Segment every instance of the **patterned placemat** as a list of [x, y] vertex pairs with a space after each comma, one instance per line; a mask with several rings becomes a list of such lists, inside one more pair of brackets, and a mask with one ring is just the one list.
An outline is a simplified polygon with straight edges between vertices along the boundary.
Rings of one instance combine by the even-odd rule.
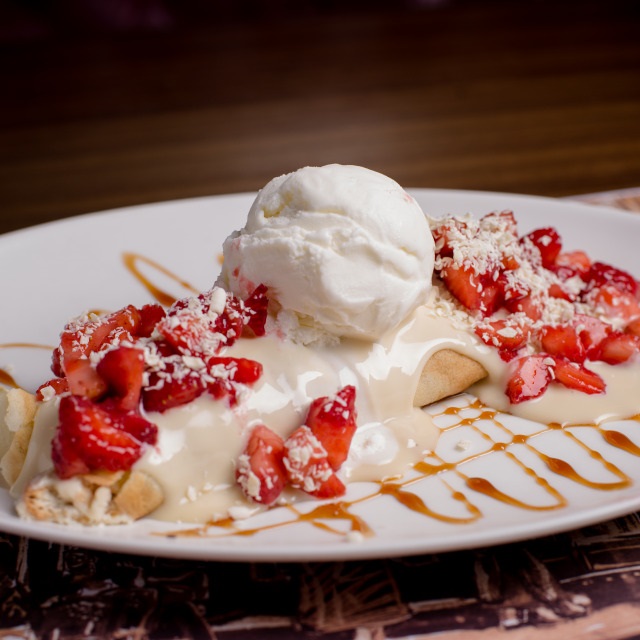
[[[0, 638], [88, 639], [93, 638], [133, 639], [204, 638], [223, 640], [288, 639], [363, 640], [445, 638], [455, 640], [507, 637], [511, 640], [583, 638], [623, 639], [640, 634], [640, 515], [633, 515], [565, 534], [478, 550], [374, 561], [302, 564], [266, 563], [262, 564], [182, 561], [114, 554], [39, 542], [0, 533]], [[640, 188], [576, 197], [580, 201], [640, 212]]]

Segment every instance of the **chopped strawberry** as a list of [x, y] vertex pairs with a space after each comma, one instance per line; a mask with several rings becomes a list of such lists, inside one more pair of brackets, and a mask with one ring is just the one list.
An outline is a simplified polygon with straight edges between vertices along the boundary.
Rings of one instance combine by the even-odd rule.
[[506, 392], [512, 405], [536, 398], [543, 394], [552, 379], [553, 375], [551, 371], [554, 363], [552, 358], [544, 354], [535, 354], [537, 355], [524, 356], [517, 360], [507, 384]]
[[320, 499], [332, 498], [344, 495], [346, 489], [343, 483], [336, 475], [329, 462], [327, 453], [321, 443], [308, 426], [304, 425], [294, 431], [285, 442], [285, 452], [283, 460], [289, 481], [292, 486]]
[[568, 325], [546, 325], [541, 328], [540, 333], [540, 339], [542, 350], [553, 356], [560, 356], [574, 362], [583, 362], [586, 356], [586, 349], [575, 327], [567, 324]]
[[534, 321], [539, 320], [542, 316], [542, 308], [540, 300], [530, 294], [520, 298], [505, 301], [505, 306], [511, 313], [524, 313], [529, 318]]
[[463, 232], [468, 227], [464, 221], [453, 218], [449, 218], [439, 225], [432, 229], [432, 234], [434, 241], [436, 254], [442, 257], [450, 257], [454, 254], [451, 245], [451, 236], [457, 233]]
[[[102, 470], [114, 471], [121, 470], [129, 470], [142, 454], [144, 443], [125, 430], [125, 425], [118, 413], [109, 411], [87, 398], [72, 395], [61, 398], [59, 412], [59, 423], [52, 443], [52, 457], [57, 475], [61, 478], [68, 478], [79, 473]], [[157, 431], [154, 425], [148, 422], [144, 430], [146, 442], [155, 442]], [[136, 423], [136, 430], [139, 434], [142, 430], [140, 423]]]
[[564, 267], [569, 268], [574, 274], [579, 273], [586, 273], [591, 267], [591, 260], [585, 252], [581, 251], [572, 251], [574, 252], [561, 253], [557, 256], [554, 270], [557, 274], [557, 269]]
[[165, 370], [160, 373], [152, 371], [149, 376], [149, 382], [142, 391], [142, 397], [143, 405], [146, 411], [162, 413], [172, 408], [186, 404], [194, 400], [204, 393], [205, 386], [201, 376], [197, 373], [178, 366], [171, 362], [165, 364]]
[[73, 394], [93, 399], [97, 399], [104, 396], [107, 392], [108, 388], [107, 384], [98, 373], [91, 361], [85, 358], [81, 358], [67, 362], [66, 367], [66, 378], [69, 391]]
[[52, 392], [55, 395], [61, 395], [69, 391], [68, 382], [65, 378], [54, 378], [39, 386], [35, 393], [37, 401], [44, 401], [47, 394]]
[[256, 336], [263, 336], [265, 332], [265, 325], [267, 317], [268, 304], [267, 291], [267, 286], [260, 284], [244, 302], [243, 316], [243, 320], [247, 328]]
[[443, 268], [440, 275], [454, 297], [469, 310], [481, 312], [485, 317], [490, 315], [497, 310], [502, 301], [500, 287], [490, 274], [476, 274], [471, 267], [457, 267], [452, 264]]
[[497, 348], [503, 360], [508, 361], [512, 360], [520, 349], [525, 346], [532, 330], [529, 325], [522, 322], [511, 319], [499, 319], [492, 321], [485, 321], [475, 327], [474, 331], [483, 342], [488, 345]]
[[180, 352], [186, 355], [207, 356], [217, 353], [222, 347], [231, 345], [242, 335], [245, 325], [256, 335], [263, 335], [268, 303], [266, 295], [266, 287], [260, 284], [245, 303], [220, 288], [215, 288], [194, 298], [187, 298], [177, 301], [168, 312], [166, 316], [157, 323], [156, 327], [160, 334]]
[[106, 316], [86, 319], [75, 321], [67, 325], [61, 335], [59, 347], [53, 352], [52, 367], [54, 373], [61, 377], [66, 374], [70, 363], [82, 358], [88, 358], [91, 353], [97, 352], [106, 346], [116, 346], [123, 340], [132, 340], [140, 323], [140, 313], [134, 306], [130, 305], [122, 309]]
[[140, 349], [129, 347], [118, 347], [107, 352], [99, 362], [96, 368], [97, 372], [107, 385], [110, 393], [118, 398], [121, 409], [128, 411], [136, 410], [139, 405], [145, 367], [144, 355]]
[[562, 247], [562, 243], [559, 235], [555, 229], [550, 226], [545, 228], [537, 229], [525, 235], [521, 240], [523, 242], [530, 242], [539, 250], [542, 262], [542, 267], [549, 268], [555, 264]]
[[625, 331], [630, 334], [635, 336], [640, 337], [640, 318], [636, 318], [627, 324], [625, 328]]
[[627, 323], [636, 318], [640, 317], [640, 304], [633, 293], [620, 289], [612, 285], [603, 285], [600, 287], [592, 290], [587, 294], [588, 300], [594, 304], [599, 311], [610, 318], [617, 318], [622, 320]]
[[258, 425], [252, 431], [243, 453], [238, 460], [236, 472], [236, 479], [242, 491], [247, 497], [256, 502], [267, 505], [273, 504], [283, 491], [287, 478], [287, 472], [283, 461], [285, 450], [284, 442], [280, 436], [263, 425]]
[[561, 299], [571, 302], [575, 301], [575, 296], [562, 287], [559, 283], [554, 283], [549, 286], [548, 293], [549, 297]]
[[503, 228], [509, 233], [514, 236], [517, 236], [517, 222], [513, 211], [509, 210], [505, 210], [501, 211], [497, 211], [486, 214], [481, 220], [481, 227], [497, 230]]
[[329, 464], [333, 470], [338, 470], [348, 455], [351, 442], [356, 430], [356, 421], [357, 413], [355, 407], [356, 392], [355, 387], [349, 385], [344, 387], [332, 397], [321, 397], [314, 400], [310, 407], [305, 423], [320, 442], [326, 451]]
[[613, 331], [598, 344], [597, 356], [593, 358], [614, 365], [625, 362], [640, 352], [640, 338], [632, 334]]
[[557, 357], [555, 361], [554, 371], [556, 380], [567, 388], [579, 391], [588, 394], [601, 394], [605, 392], [606, 388], [606, 384], [598, 374], [588, 369], [584, 365]]
[[214, 398], [219, 399], [225, 396], [229, 396], [229, 400], [232, 405], [236, 403], [237, 389], [237, 384], [248, 385], [255, 383], [262, 376], [262, 365], [258, 362], [251, 359], [214, 356], [206, 360], [206, 366], [209, 376], [214, 379], [206, 383], [207, 389]]
[[576, 313], [571, 324], [576, 330], [585, 348], [586, 357], [590, 358], [597, 353], [598, 346], [611, 331], [611, 326], [595, 317]]
[[140, 317], [140, 322], [136, 332], [136, 335], [140, 337], [150, 337], [157, 324], [166, 316], [165, 308], [158, 304], [147, 304], [139, 309]]
[[594, 262], [589, 270], [582, 276], [587, 286], [587, 290], [595, 288], [599, 288], [605, 285], [611, 285], [623, 292], [626, 292], [636, 296], [638, 291], [638, 283], [630, 274], [625, 271], [601, 262]]

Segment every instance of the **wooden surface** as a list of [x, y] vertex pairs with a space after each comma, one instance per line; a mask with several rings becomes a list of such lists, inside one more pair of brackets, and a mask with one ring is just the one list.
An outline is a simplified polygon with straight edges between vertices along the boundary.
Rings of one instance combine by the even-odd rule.
[[[361, 164], [385, 172], [405, 186], [508, 191], [557, 196], [640, 185], [640, 4], [635, 0], [599, 2], [504, 1], [340, 2], [279, 2], [195, 3], [190, 13], [179, 3], [167, 4], [153, 25], [104, 25], [63, 15], [19, 12], [15, 0], [0, 29], [0, 232], [55, 219], [124, 205], [237, 191], [256, 190], [272, 177], [302, 166], [333, 162]], [[33, 7], [58, 3], [24, 3]]]

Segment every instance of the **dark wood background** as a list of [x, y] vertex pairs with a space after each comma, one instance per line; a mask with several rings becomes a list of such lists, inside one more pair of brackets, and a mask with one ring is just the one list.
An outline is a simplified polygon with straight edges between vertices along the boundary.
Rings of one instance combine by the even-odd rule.
[[55, 219], [129, 204], [258, 189], [272, 177], [302, 166], [335, 162], [361, 164], [390, 175], [405, 186], [492, 190], [559, 196], [640, 185], [640, 3], [635, 0], [514, 0], [316, 1], [256, 0], [216, 1], [195, 0], [0, 0], [0, 232]]

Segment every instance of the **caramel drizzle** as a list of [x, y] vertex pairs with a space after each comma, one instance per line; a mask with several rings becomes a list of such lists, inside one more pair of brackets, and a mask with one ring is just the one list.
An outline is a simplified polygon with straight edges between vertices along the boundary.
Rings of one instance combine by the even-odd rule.
[[[399, 504], [417, 514], [442, 522], [453, 524], [469, 524], [483, 517], [482, 511], [472, 500], [474, 492], [514, 507], [531, 511], [546, 511], [557, 510], [567, 506], [568, 501], [550, 482], [519, 458], [512, 448], [522, 446], [532, 453], [554, 474], [591, 489], [609, 491], [628, 487], [633, 482], [626, 474], [597, 451], [587, 445], [570, 430], [571, 426], [589, 427], [598, 430], [605, 442], [634, 456], [640, 457], [640, 448], [623, 433], [596, 425], [569, 425], [549, 424], [530, 434], [515, 434], [498, 419], [499, 412], [488, 408], [477, 399], [467, 405], [449, 407], [433, 417], [457, 415], [473, 409], [479, 413], [472, 418], [461, 418], [450, 426], [440, 428], [444, 432], [463, 426], [470, 427], [482, 438], [492, 443], [487, 449], [467, 456], [455, 462], [449, 462], [434, 454], [416, 463], [412, 468], [418, 475], [407, 479], [391, 478], [378, 482], [378, 489], [370, 494], [353, 501], [342, 501], [320, 505], [309, 512], [301, 512], [290, 504], [285, 506], [294, 516], [278, 523], [248, 528], [240, 527], [231, 519], [207, 523], [189, 530], [173, 533], [169, 535], [214, 536], [252, 536], [264, 531], [306, 522], [331, 534], [343, 536], [344, 532], [341, 527], [331, 525], [332, 520], [346, 522], [350, 532], [356, 532], [368, 537], [374, 534], [370, 526], [350, 510], [354, 505], [384, 496], [392, 497]], [[486, 477], [470, 476], [464, 473], [464, 464], [497, 451], [503, 454], [538, 485], [550, 499], [546, 504], [527, 502], [497, 487]], [[536, 438], [551, 431], [557, 431], [586, 453], [617, 479], [609, 482], [591, 480], [580, 473], [568, 462], [546, 454], [533, 444]], [[468, 515], [456, 516], [433, 509], [417, 494], [409, 490], [410, 485], [435, 477], [446, 487], [452, 500], [463, 504]], [[506, 440], [495, 441], [478, 424], [487, 421], [504, 433]], [[447, 474], [453, 474], [462, 479], [470, 494], [455, 489], [447, 480]], [[640, 422], [640, 416], [635, 416], [630, 419]]]
[[[551, 472], [589, 488], [597, 490], [615, 490], [630, 486], [632, 480], [599, 452], [591, 448], [573, 434], [570, 430], [571, 425], [550, 424], [531, 434], [515, 434], [497, 419], [498, 413], [476, 400], [467, 405], [449, 407], [433, 417], [454, 415], [458, 417], [463, 411], [474, 410], [480, 412], [473, 418], [461, 418], [450, 426], [441, 428], [442, 432], [463, 426], [470, 427], [482, 438], [492, 443], [488, 449], [468, 456], [454, 463], [445, 461], [435, 454], [430, 456], [436, 464], [424, 459], [413, 466], [417, 476], [401, 481], [397, 478], [380, 481], [376, 492], [353, 501], [342, 501], [320, 505], [308, 512], [300, 512], [293, 504], [285, 505], [293, 517], [282, 522], [251, 528], [240, 528], [231, 518], [161, 535], [205, 537], [211, 528], [228, 530], [225, 535], [250, 536], [263, 531], [302, 522], [306, 522], [331, 534], [344, 535], [339, 528], [331, 525], [331, 521], [345, 521], [351, 531], [367, 536], [373, 535], [373, 531], [363, 519], [351, 512], [351, 508], [356, 504], [383, 496], [390, 496], [398, 503], [418, 514], [443, 522], [455, 524], [468, 524], [483, 517], [482, 510], [464, 493], [454, 489], [447, 480], [447, 474], [452, 473], [462, 479], [468, 489], [503, 503], [526, 510], [543, 511], [559, 509], [567, 505], [567, 499], [544, 478], [520, 459], [510, 448], [518, 445], [523, 446], [541, 460]], [[495, 451], [503, 454], [544, 490], [551, 500], [548, 504], [535, 504], [526, 502], [498, 488], [488, 478], [467, 476], [461, 468], [466, 463]], [[561, 432], [615, 477], [618, 481], [608, 482], [593, 481], [581, 474], [568, 462], [546, 454], [531, 443], [535, 438], [552, 430]], [[138, 264], [142, 263], [167, 277], [191, 293], [199, 293], [192, 285], [152, 259], [133, 253], [122, 253], [123, 263], [128, 270], [161, 305], [170, 306], [177, 298], [160, 288], [140, 271]], [[456, 516], [434, 510], [417, 494], [407, 489], [411, 485], [435, 476], [448, 489], [451, 500], [464, 505], [467, 516]], [[639, 458], [640, 448], [623, 433], [593, 424], [587, 426], [597, 429], [606, 443]], [[488, 421], [504, 433], [506, 440], [496, 441], [477, 425], [482, 421]], [[0, 343], [0, 348], [26, 348], [53, 349], [48, 345], [26, 343]], [[0, 384], [12, 387], [20, 386], [6, 369], [0, 369]], [[640, 414], [629, 419], [640, 422]]]
[[163, 274], [185, 289], [189, 292], [197, 295], [199, 291], [189, 283], [178, 276], [162, 265], [147, 257], [134, 253], [124, 252], [122, 256], [123, 263], [128, 270], [147, 290], [157, 302], [164, 306], [169, 307], [176, 301], [176, 297], [164, 291], [157, 286], [139, 270], [138, 263], [142, 262], [156, 271]]

